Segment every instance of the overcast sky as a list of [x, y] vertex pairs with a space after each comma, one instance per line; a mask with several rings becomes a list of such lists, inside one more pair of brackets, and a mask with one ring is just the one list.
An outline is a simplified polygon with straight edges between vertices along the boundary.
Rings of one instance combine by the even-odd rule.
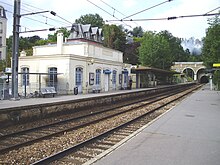
[[[174, 0], [170, 2], [166, 0], [89, 0], [96, 5], [92, 5], [88, 0], [21, 0], [21, 14], [45, 10], [55, 11], [58, 16], [54, 16], [49, 13], [21, 17], [21, 31], [40, 29], [47, 29], [53, 27], [65, 27], [69, 26], [78, 18], [82, 15], [98, 13], [104, 20], [113, 20], [122, 19], [126, 17], [156, 5], [162, 4], [158, 6], [140, 13], [128, 18], [129, 19], [141, 19], [164, 18], [175, 16], [179, 16], [200, 14], [204, 14], [220, 6], [220, 0]], [[110, 22], [118, 25], [122, 24], [129, 30], [137, 26], [141, 26], [145, 31], [149, 30], [156, 31], [167, 30], [177, 37], [186, 38], [194, 37], [200, 39], [205, 36], [205, 32], [208, 26], [207, 21], [208, 17], [194, 17], [192, 18], [181, 18], [173, 20], [147, 21], [126, 22], [126, 25], [119, 21], [115, 22]], [[0, 0], [0, 5], [4, 7], [7, 11], [6, 13], [8, 20], [7, 37], [12, 34], [13, 9], [14, 1], [12, 0]], [[19, 34], [25, 36], [29, 36], [38, 35], [45, 39], [50, 32], [46, 31], [47, 32], [29, 33]], [[219, 9], [210, 13], [218, 12]], [[111, 16], [114, 14], [115, 17]]]

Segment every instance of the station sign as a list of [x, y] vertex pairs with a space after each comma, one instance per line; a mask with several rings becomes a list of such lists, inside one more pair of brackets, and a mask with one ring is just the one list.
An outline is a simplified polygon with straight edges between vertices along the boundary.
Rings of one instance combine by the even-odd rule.
[[5, 68], [5, 73], [12, 73], [12, 68]]
[[220, 63], [215, 63], [214, 62], [213, 67], [220, 67]]

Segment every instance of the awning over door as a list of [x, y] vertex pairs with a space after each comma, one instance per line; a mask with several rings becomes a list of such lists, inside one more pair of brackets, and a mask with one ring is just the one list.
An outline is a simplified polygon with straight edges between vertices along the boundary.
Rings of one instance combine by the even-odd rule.
[[102, 73], [107, 74], [111, 74], [111, 70], [106, 69], [102, 71], [104, 72]]

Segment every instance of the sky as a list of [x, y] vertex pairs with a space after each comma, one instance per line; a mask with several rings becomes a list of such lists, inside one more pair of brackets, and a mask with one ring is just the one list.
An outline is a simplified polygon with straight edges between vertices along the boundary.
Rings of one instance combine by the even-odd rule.
[[[124, 22], [118, 21], [108, 21], [111, 20], [120, 20], [131, 15], [128, 19], [145, 19], [164, 18], [176, 16], [194, 15], [199, 14], [204, 14], [214, 9], [219, 8], [211, 13], [217, 13], [220, 8], [220, 0], [173, 0], [169, 2], [165, 0], [96, 0], [26, 0], [21, 0], [21, 14], [43, 11], [53, 11], [57, 13], [55, 17], [48, 12], [46, 13], [26, 16], [22, 16], [20, 22], [21, 27], [20, 32], [53, 28], [68, 27], [84, 14], [98, 14], [109, 24], [123, 25], [125, 29], [131, 30], [135, 27], [140, 26], [146, 31], [154, 31], [159, 32], [163, 30], [168, 30], [173, 36], [181, 38], [189, 38], [193, 37], [201, 40], [205, 35], [206, 30], [209, 26], [207, 20], [209, 17], [201, 17], [181, 18], [172, 20], [142, 21], [128, 21]], [[7, 33], [7, 37], [12, 35], [13, 19], [13, 10], [14, 0], [0, 0], [0, 5], [4, 7], [7, 11], [6, 13], [8, 21]], [[24, 33], [20, 33], [20, 35], [25, 37], [37, 35], [46, 39], [48, 34], [52, 34], [55, 32], [45, 31], [43, 32], [38, 32], [32, 33], [28, 32]], [[138, 14], [134, 14], [146, 9], [147, 10]], [[159, 5], [152, 8], [150, 7], [157, 5]]]

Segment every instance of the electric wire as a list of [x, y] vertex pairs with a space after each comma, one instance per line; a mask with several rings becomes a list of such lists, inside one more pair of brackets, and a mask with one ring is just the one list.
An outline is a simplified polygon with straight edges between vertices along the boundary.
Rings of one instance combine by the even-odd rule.
[[[194, 15], [190, 15], [176, 16], [163, 18], [159, 18], [145, 19], [132, 19], [122, 20], [125, 21], [151, 21], [166, 20], [172, 20], [180, 18], [186, 18], [195, 17], [210, 16], [220, 15], [220, 13], [214, 13], [210, 14], [202, 14]], [[119, 21], [117, 20], [108, 20], [111, 21]]]
[[[64, 25], [67, 25], [67, 23], [59, 20], [58, 19], [54, 19], [50, 17], [49, 17], [42, 14], [38, 14], [41, 16], [45, 18], [46, 18], [46, 22], [49, 20], [51, 20], [57, 23], [58, 22]], [[28, 10], [29, 12], [31, 11], [29, 10]]]
[[205, 15], [214, 11], [220, 8], [220, 6], [212, 10], [207, 12], [208, 13], [203, 14]]
[[[26, 4], [28, 3], [22, 3], [25, 5], [39, 10], [45, 10], [40, 8], [39, 8], [32, 5]], [[56, 13], [56, 16], [65, 21], [71, 24], [73, 23], [60, 16]], [[51, 18], [50, 17], [50, 19], [51, 19]]]
[[[20, 33], [24, 33], [29, 31], [27, 31], [26, 30], [27, 29], [30, 31], [35, 31], [33, 30], [32, 30], [29, 28], [25, 26], [21, 25], [19, 26], [25, 28], [25, 30], [25, 31], [20, 32], [22, 31], [18, 32]], [[27, 19], [38, 22], [44, 24], [46, 23], [43, 22], [29, 17], [25, 17], [23, 18]], [[49, 26], [56, 27], [57, 30], [59, 28], [53, 25], [47, 24]], [[5, 11], [11, 14], [13, 14], [13, 12], [6, 10]]]
[[[101, 0], [100, 1], [106, 5], [114, 10], [115, 13], [115, 11], [119, 13], [123, 16], [127, 16], [121, 12], [107, 3], [105, 1]], [[138, 25], [135, 21], [134, 23], [138, 26]], [[114, 17], [114, 12], [113, 15]]]
[[[106, 13], [115, 18], [118, 20], [121, 20], [119, 19], [118, 18], [114, 16], [110, 13], [99, 6], [89, 0], [87, 0], [88, 2], [92, 4]], [[127, 26], [131, 28], [131, 26], [127, 24], [122, 21], [120, 22], [122, 22]]]
[[174, 0], [168, 0], [166, 1], [165, 1], [150, 7], [135, 13], [123, 18], [122, 20], [126, 19], [135, 15], [139, 14], [143, 12], [151, 9], [161, 5], [165, 3], [173, 1]]
[[[56, 19], [54, 19], [50, 17], [46, 16], [42, 14], [38, 14], [42, 16], [42, 17], [46, 17], [44, 18], [49, 19], [55, 22], [57, 22], [67, 25], [67, 23], [65, 23], [68, 22], [68, 24], [70, 23], [73, 24], [71, 22], [67, 20], [56, 14], [56, 16], [60, 18], [66, 22], [61, 21]], [[23, 7], [27, 8], [29, 9], [25, 11], [31, 12], [32, 9], [30, 7], [34, 8], [38, 10], [45, 10], [40, 8], [24, 3], [23, 2]]]
[[122, 15], [125, 16], [127, 16], [121, 12], [110, 5], [104, 1], [102, 0], [100, 0], [100, 1], [111, 8], [115, 11], [116, 11]]
[[[33, 10], [29, 8], [28, 10], [26, 6], [25, 8], [25, 5], [36, 9], [39, 10], [43, 10], [43, 9], [30, 5], [26, 3], [22, 3], [22, 5], [21, 10], [24, 11], [29, 12], [33, 12]], [[41, 15], [42, 17], [46, 17], [46, 19], [48, 19], [52, 20], [56, 22], [59, 22], [63, 24], [67, 25], [67, 23], [65, 23], [59, 20], [51, 18], [41, 14], [38, 15]], [[71, 24], [73, 23], [56, 14], [56, 16], [65, 21]], [[31, 19], [34, 21], [41, 23], [46, 24], [50, 26], [52, 26], [47, 23], [40, 21], [39, 21], [35, 19]], [[0, 1], [2, 3], [9, 6], [13, 7], [13, 5], [2, 1]]]
[[[23, 17], [21, 18], [27, 19], [38, 22], [39, 23], [45, 24], [54, 28], [45, 29], [35, 30], [30, 30], [30, 28], [25, 27], [27, 26], [20, 25], [20, 27], [24, 27], [25, 28], [25, 31], [20, 32], [19, 33], [31, 32], [46, 31], [50, 30], [51, 31], [53, 30], [62, 28], [63, 27], [59, 27], [48, 23], [47, 20], [48, 19], [52, 20], [56, 22], [59, 22], [64, 24], [64, 23], [65, 22], [59, 21], [59, 20], [48, 17], [42, 14], [38, 14], [41, 16], [46, 18], [46, 22], [40, 21], [36, 19], [28, 17], [28, 16]], [[38, 10], [44, 10], [42, 9], [25, 3], [22, 3], [21, 11], [22, 9], [22, 11], [31, 12], [33, 13], [33, 9], [27, 7], [31, 7], [34, 8]], [[58, 15], [54, 12], [51, 11], [51, 15], [52, 13], [53, 15], [58, 17], [63, 20], [64, 20], [70, 24], [72, 25], [72, 22], [69, 21], [62, 17]], [[1, 2], [9, 6], [13, 7], [13, 5], [0, 1]], [[13, 14], [13, 12], [7, 10], [7, 12]], [[73, 26], [66, 26], [67, 27], [65, 28], [71, 27]], [[30, 31], [26, 31], [27, 28]], [[65, 25], [67, 25], [67, 24], [66, 22]]]
[[9, 6], [13, 7], [14, 6], [8, 3], [6, 3], [2, 1], [0, 1], [2, 3]]

